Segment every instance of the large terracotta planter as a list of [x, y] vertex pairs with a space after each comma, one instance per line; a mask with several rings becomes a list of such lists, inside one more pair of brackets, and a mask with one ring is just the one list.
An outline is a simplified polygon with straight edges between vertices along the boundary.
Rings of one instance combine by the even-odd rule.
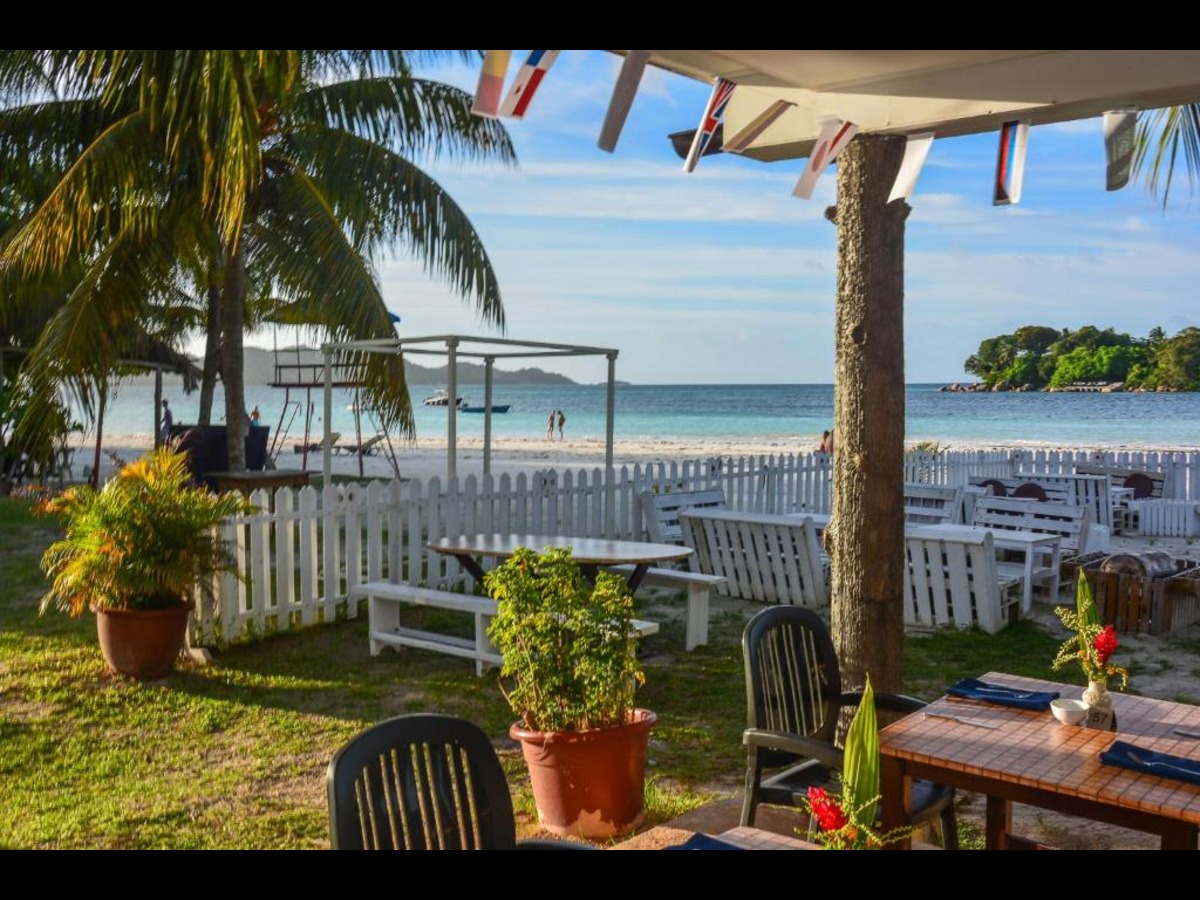
[[649, 734], [656, 721], [656, 713], [638, 708], [627, 725], [581, 732], [532, 732], [515, 723], [510, 729], [510, 737], [520, 742], [531, 779], [540, 825], [554, 834], [595, 839], [611, 838], [638, 826], [644, 817], [644, 786]]
[[113, 672], [141, 680], [156, 680], [164, 677], [171, 672], [183, 647], [192, 605], [188, 603], [177, 607], [151, 610], [108, 610], [93, 608], [96, 617], [99, 642], [106, 662]]

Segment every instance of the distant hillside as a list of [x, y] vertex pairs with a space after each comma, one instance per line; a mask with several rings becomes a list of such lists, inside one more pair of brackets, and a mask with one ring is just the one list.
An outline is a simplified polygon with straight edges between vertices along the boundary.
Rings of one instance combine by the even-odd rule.
[[[493, 367], [493, 380], [495, 385], [569, 385], [577, 383], [566, 376], [531, 367], [514, 370], [505, 370]], [[274, 351], [248, 346], [245, 350], [245, 382], [247, 386], [269, 385], [274, 379]], [[431, 367], [406, 362], [406, 378], [411, 385], [445, 385], [447, 381], [447, 369], [446, 365]], [[485, 376], [485, 365], [459, 360], [457, 367], [459, 385], [483, 385]], [[299, 358], [302, 363], [320, 362], [320, 352], [309, 348], [300, 348]], [[153, 376], [148, 375], [130, 379], [131, 384], [153, 385]], [[294, 348], [289, 351], [280, 350], [281, 363], [286, 355], [294, 363], [298, 353]], [[179, 376], [164, 377], [164, 385], [175, 386], [182, 384]]]

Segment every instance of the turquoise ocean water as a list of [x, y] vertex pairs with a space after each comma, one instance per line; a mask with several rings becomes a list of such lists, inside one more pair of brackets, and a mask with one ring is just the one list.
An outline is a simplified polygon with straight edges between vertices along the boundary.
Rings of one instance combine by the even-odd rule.
[[[912, 384], [906, 391], [906, 436], [909, 441], [932, 440], [945, 447], [1016, 446], [1031, 443], [1059, 446], [1194, 449], [1200, 447], [1200, 394], [1103, 394], [1029, 393], [965, 394], [940, 392], [937, 384]], [[796, 449], [809, 449], [833, 420], [833, 386], [829, 385], [619, 385], [616, 390], [615, 436], [617, 440], [779, 440], [796, 443]], [[496, 387], [493, 403], [511, 405], [510, 413], [493, 416], [495, 437], [544, 438], [548, 412], [563, 409], [568, 439], [603, 439], [605, 428], [605, 387], [592, 385]], [[128, 386], [121, 389], [106, 415], [105, 435], [150, 435], [154, 418], [152, 387]], [[416, 386], [412, 392], [419, 439], [445, 437], [446, 408], [423, 406], [421, 401], [434, 390]], [[277, 432], [284, 409], [284, 390], [254, 386], [246, 391], [248, 406], [259, 405], [264, 423]], [[165, 392], [179, 424], [195, 422], [199, 396], [168, 387]], [[349, 437], [355, 430], [351, 393], [335, 390], [333, 429]], [[457, 427], [461, 436], [483, 436], [483, 415], [459, 414]], [[483, 404], [482, 386], [465, 386], [459, 392], [469, 403]], [[321, 393], [313, 391], [315, 433], [323, 428]], [[299, 415], [291, 425], [288, 439], [301, 437], [303, 422]], [[365, 436], [377, 431], [366, 414], [361, 425]], [[218, 394], [217, 411], [224, 410]]]

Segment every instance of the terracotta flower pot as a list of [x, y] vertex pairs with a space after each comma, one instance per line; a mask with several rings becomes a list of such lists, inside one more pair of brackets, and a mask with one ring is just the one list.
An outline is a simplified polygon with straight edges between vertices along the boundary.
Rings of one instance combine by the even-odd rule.
[[657, 719], [656, 713], [637, 708], [630, 723], [617, 727], [579, 732], [532, 732], [515, 723], [510, 729], [510, 737], [521, 742], [524, 757], [529, 771], [540, 824], [547, 830], [557, 835], [604, 839], [624, 833], [640, 824], [644, 816], [644, 786], [649, 734]]
[[108, 610], [91, 607], [96, 616], [98, 638], [105, 661], [113, 672], [141, 680], [153, 680], [163, 678], [171, 672], [183, 647], [192, 603], [176, 607], [151, 610]]

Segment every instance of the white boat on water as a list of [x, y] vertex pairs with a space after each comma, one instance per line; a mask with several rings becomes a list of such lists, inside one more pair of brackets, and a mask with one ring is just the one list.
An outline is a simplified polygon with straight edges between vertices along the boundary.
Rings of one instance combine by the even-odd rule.
[[[429, 406], [450, 406], [450, 397], [449, 392], [443, 389], [439, 389], [432, 395], [424, 399], [424, 405]], [[456, 406], [460, 408], [465, 404], [464, 398], [459, 396], [456, 401]]]

